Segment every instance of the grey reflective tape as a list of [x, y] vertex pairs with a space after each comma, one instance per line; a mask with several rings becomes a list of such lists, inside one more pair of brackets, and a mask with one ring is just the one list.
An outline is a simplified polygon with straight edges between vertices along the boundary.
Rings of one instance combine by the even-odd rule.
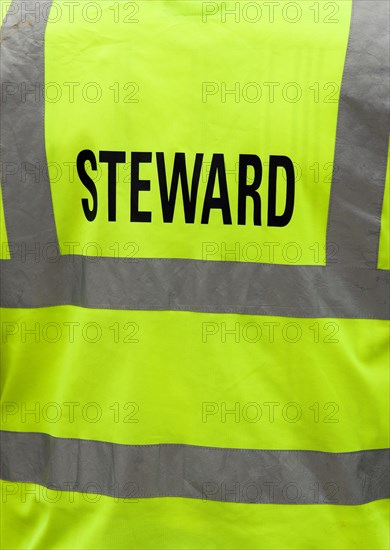
[[[376, 270], [314, 266], [283, 265], [170, 259], [142, 259], [126, 260], [101, 257], [59, 256], [51, 263], [39, 261], [39, 255], [45, 252], [38, 249], [30, 251], [24, 259], [2, 262], [1, 294], [1, 306], [13, 308], [28, 308], [54, 306], [66, 304], [91, 308], [142, 310], [175, 310], [226, 313], [239, 313], [296, 317], [364, 318], [387, 319], [389, 312], [389, 272]], [[47, 254], [53, 253], [48, 247]]]
[[377, 268], [382, 204], [383, 203], [388, 147], [390, 86], [389, 71], [389, 0], [353, 0], [351, 26], [340, 95], [334, 167], [328, 223], [327, 242], [338, 243], [340, 261], [345, 265]]
[[44, 120], [44, 35], [52, 1], [42, 1], [14, 0], [10, 6], [2, 28], [2, 35], [0, 55], [1, 100], [0, 123], [0, 179], [2, 186], [4, 209], [8, 239], [10, 243], [23, 243], [27, 245], [33, 241], [42, 243], [57, 242], [45, 147]]
[[389, 497], [389, 450], [383, 449], [340, 453], [288, 450], [255, 450], [209, 447], [174, 444], [148, 445], [128, 445], [79, 439], [56, 438], [43, 433], [13, 432], [2, 431], [1, 435], [2, 449], [2, 479], [14, 482], [34, 483], [56, 490], [98, 494], [122, 498], [179, 497], [219, 501], [249, 503], [298, 504], [330, 504], [351, 505], [362, 504]]

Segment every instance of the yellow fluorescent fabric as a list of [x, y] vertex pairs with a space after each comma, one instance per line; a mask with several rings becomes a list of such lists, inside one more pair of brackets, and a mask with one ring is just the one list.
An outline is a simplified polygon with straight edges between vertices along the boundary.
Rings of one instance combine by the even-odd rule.
[[7, 236], [7, 232], [5, 222], [4, 211], [4, 207], [1, 189], [0, 186], [0, 248], [0, 259], [9, 259], [10, 257], [8, 241]]
[[0, 22], [3, 22], [12, 0], [0, 0]]
[[390, 142], [389, 145], [389, 152], [387, 162], [387, 166], [385, 186], [385, 190], [381, 220], [381, 228], [379, 244], [378, 267], [380, 269], [390, 269]]
[[[388, 528], [389, 502], [385, 500], [359, 506], [316, 505], [257, 505], [172, 498], [167, 499], [143, 499], [137, 501], [117, 500], [99, 495], [76, 493], [59, 493], [37, 485], [2, 482], [2, 503], [3, 521], [8, 527], [3, 536], [2, 547], [8, 549], [33, 548], [37, 550], [104, 549], [164, 550], [169, 549], [197, 550], [202, 549], [246, 549], [305, 550], [320, 549], [387, 550], [389, 542]], [[33, 532], [30, 527], [31, 523], [38, 526]]]
[[[277, 9], [273, 20], [264, 13], [262, 19], [254, 24], [252, 12], [241, 14], [239, 25], [234, 16], [208, 15], [206, 3], [197, 1], [160, 1], [131, 3], [125, 11], [123, 3], [96, 2], [87, 15], [80, 9], [74, 9], [74, 20], [70, 26], [61, 13], [67, 13], [66, 2], [57, 2], [46, 30], [45, 69], [46, 91], [45, 118], [46, 144], [57, 231], [62, 253], [93, 255], [250, 261], [324, 265], [326, 228], [337, 120], [338, 102], [350, 24], [351, 0], [335, 2], [334, 14], [322, 12], [319, 18], [307, 1], [296, 2], [299, 12]], [[189, 174], [193, 171], [195, 153], [204, 153], [195, 224], [185, 224], [180, 189], [173, 224], [163, 223], [155, 157], [155, 152], [165, 152], [169, 186], [174, 152], [185, 152]], [[100, 164], [99, 174], [89, 171], [97, 185], [99, 201], [97, 219], [92, 223], [85, 220], [80, 200], [90, 196], [79, 180], [75, 167], [77, 155], [82, 149], [91, 149], [98, 159], [100, 150], [125, 151], [127, 163], [118, 167], [117, 198], [117, 222], [107, 221], [107, 164]], [[269, 155], [287, 155], [296, 165], [296, 193], [294, 214], [287, 227], [266, 227]], [[261, 189], [263, 226], [253, 226], [252, 202], [248, 201], [247, 224], [237, 228], [237, 171], [238, 155], [257, 154], [264, 164]], [[223, 225], [221, 211], [212, 211], [208, 225], [201, 225], [200, 220], [209, 167], [213, 153], [224, 153], [233, 225]], [[130, 223], [130, 155], [132, 151], [153, 152], [153, 163], [141, 165], [140, 178], [151, 181], [150, 192], [140, 192], [140, 210], [152, 211], [152, 223]], [[277, 205], [282, 209], [284, 180], [280, 175]], [[240, 4], [231, 2], [228, 9]]]
[[74, 437], [132, 444], [183, 443], [197, 445], [244, 448], [313, 450], [339, 452], [388, 447], [388, 380], [389, 349], [386, 345], [389, 325], [386, 321], [341, 319], [301, 319], [261, 316], [180, 312], [122, 311], [94, 310], [66, 306], [31, 310], [6, 309], [2, 310], [3, 370], [3, 430], [43, 432], [60, 437]]

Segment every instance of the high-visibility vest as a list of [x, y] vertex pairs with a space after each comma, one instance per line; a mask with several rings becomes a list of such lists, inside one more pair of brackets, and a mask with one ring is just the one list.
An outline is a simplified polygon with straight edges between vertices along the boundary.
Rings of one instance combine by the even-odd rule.
[[388, 548], [389, 444], [388, 417], [389, 207], [388, 136], [389, 90], [389, 5], [387, 1], [203, 2], [196, 0], [79, 1], [2, 1], [1, 67], [2, 355], [2, 547], [9, 549], [349, 549]]

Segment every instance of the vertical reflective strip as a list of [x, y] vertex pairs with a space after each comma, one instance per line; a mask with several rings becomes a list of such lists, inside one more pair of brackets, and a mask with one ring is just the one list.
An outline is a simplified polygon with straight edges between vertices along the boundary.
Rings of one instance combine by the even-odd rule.
[[327, 243], [337, 243], [339, 262], [344, 265], [373, 268], [377, 268], [381, 213], [384, 191], [389, 121], [389, 0], [353, 0], [350, 34], [346, 57], [340, 99], [332, 187], [328, 222]]
[[[0, 253], [0, 259], [8, 259], [10, 258], [7, 233], [5, 222], [5, 218], [3, 200], [3, 196], [1, 182], [0, 178], [0, 244], [1, 248]], [[0, 33], [0, 47], [3, 40], [3, 24], [7, 16], [7, 13], [12, 2], [12, 0], [2, 1], [0, 0], [0, 20], [1, 24]], [[0, 154], [0, 175], [2, 172], [2, 163], [1, 151]], [[1, 54], [0, 56], [0, 69], [1, 67]], [[1, 124], [0, 126], [0, 138], [1, 136]], [[1, 104], [1, 109], [3, 108]]]
[[0, 67], [2, 90], [0, 123], [2, 183], [4, 207], [8, 237], [12, 253], [12, 248], [22, 245], [33, 250], [41, 244], [53, 243], [58, 244], [54, 218], [45, 147], [44, 116], [44, 36], [52, 1], [39, 1], [13, 0], [2, 28]]

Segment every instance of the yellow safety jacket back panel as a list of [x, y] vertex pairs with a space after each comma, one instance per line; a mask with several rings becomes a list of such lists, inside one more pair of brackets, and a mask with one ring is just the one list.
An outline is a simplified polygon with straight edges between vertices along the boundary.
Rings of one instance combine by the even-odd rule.
[[389, 6], [385, 0], [347, 0], [331, 2], [204, 2], [184, 0], [68, 2], [15, 0], [1, 3], [1, 264], [2, 412], [2, 546], [8, 549], [336, 549], [388, 549], [389, 445], [389, 162]]

